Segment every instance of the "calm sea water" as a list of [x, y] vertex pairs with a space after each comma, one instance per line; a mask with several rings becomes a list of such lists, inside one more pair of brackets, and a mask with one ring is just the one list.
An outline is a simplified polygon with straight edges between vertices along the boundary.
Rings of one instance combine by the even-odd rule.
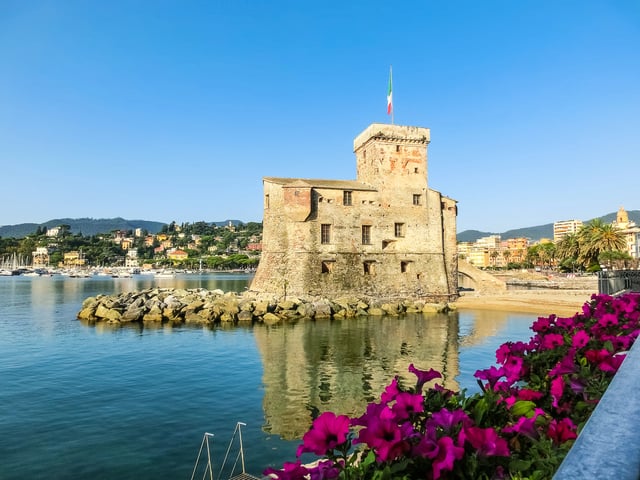
[[448, 387], [477, 389], [472, 373], [493, 364], [497, 347], [506, 340], [527, 340], [531, 335], [529, 327], [537, 316], [498, 312], [472, 311], [441, 315], [349, 319], [338, 321], [301, 321], [275, 326], [208, 328], [86, 325], [75, 319], [84, 298], [91, 296], [147, 288], [154, 285], [243, 291], [251, 276], [240, 274], [209, 274], [160, 279], [142, 275], [129, 279], [45, 277], [0, 277], [0, 479], [46, 478], [51, 479], [189, 479], [205, 432], [213, 432], [214, 474], [218, 471], [237, 421], [246, 423], [243, 433], [247, 471], [258, 475], [267, 466], [293, 459], [300, 438], [309, 425], [309, 412], [312, 407], [348, 414], [361, 413], [367, 401], [376, 398], [395, 374], [412, 381], [406, 373], [409, 364], [443, 371]]

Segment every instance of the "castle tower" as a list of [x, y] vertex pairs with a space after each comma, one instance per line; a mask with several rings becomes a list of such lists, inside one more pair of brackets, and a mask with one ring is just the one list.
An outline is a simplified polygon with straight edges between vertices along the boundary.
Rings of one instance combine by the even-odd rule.
[[371, 185], [386, 194], [380, 198], [388, 205], [401, 205], [405, 202], [394, 197], [396, 193], [410, 191], [414, 193], [409, 199], [413, 205], [414, 199], [413, 195], [421, 195], [423, 205], [427, 189], [427, 146], [430, 141], [430, 130], [426, 128], [380, 124], [372, 124], [354, 140], [354, 150], [356, 157], [356, 168], [358, 181]]

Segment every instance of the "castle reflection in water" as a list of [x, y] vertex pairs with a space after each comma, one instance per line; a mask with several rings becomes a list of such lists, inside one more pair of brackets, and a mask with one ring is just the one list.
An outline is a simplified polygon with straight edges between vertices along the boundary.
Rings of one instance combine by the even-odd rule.
[[[413, 385], [416, 377], [408, 372], [408, 366], [412, 363], [418, 368], [425, 370], [432, 368], [442, 372], [444, 386], [454, 390], [460, 389], [455, 380], [459, 373], [459, 353], [461, 346], [469, 346], [495, 334], [507, 317], [496, 312], [475, 312], [474, 324], [461, 336], [459, 321], [460, 313], [423, 315], [419, 314], [396, 317], [363, 317], [340, 320], [308, 320], [253, 329], [263, 363], [265, 430], [286, 439], [298, 439], [308, 430], [311, 419], [311, 408], [354, 416], [362, 414], [367, 403], [376, 400], [395, 375], [399, 375], [405, 385]], [[487, 364], [476, 368], [487, 368]]]

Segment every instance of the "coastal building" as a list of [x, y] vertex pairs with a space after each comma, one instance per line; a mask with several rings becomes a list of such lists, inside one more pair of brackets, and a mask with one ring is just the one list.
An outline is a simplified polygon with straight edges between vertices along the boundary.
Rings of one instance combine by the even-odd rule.
[[263, 177], [264, 203], [262, 257], [249, 290], [283, 295], [332, 296], [352, 294], [381, 298], [397, 297], [442, 300], [457, 297], [456, 201], [427, 187], [427, 147], [430, 141], [430, 132], [427, 128], [381, 124], [372, 124], [354, 139], [357, 180], [330, 180]]
[[580, 220], [562, 220], [554, 223], [553, 231], [554, 235], [553, 241], [556, 243], [563, 239], [566, 236], [572, 234], [576, 234], [581, 227], [583, 226], [583, 222]]
[[502, 240], [500, 235], [491, 235], [489, 236], [480, 238], [473, 242], [461, 242], [457, 244], [458, 256], [477, 268], [501, 268], [505, 267], [510, 263], [521, 263], [525, 261], [529, 245], [529, 239], [522, 237]]
[[611, 224], [615, 227], [620, 230], [624, 236], [626, 243], [626, 252], [634, 259], [640, 259], [640, 227], [634, 222], [629, 220], [628, 214], [622, 205], [616, 215], [616, 220]]
[[45, 267], [49, 265], [50, 259], [49, 251], [47, 247], [36, 247], [36, 250], [32, 252], [32, 262], [34, 268], [40, 268]]
[[171, 260], [178, 261], [183, 261], [187, 259], [188, 259], [188, 253], [180, 249], [174, 249], [172, 250], [167, 252], [167, 258]]

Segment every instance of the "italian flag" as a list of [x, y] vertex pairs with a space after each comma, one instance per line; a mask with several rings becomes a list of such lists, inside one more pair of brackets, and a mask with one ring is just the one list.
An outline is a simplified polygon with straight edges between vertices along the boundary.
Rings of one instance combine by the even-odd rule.
[[388, 86], [387, 101], [387, 114], [391, 114], [393, 110], [392, 93], [392, 70], [390, 66], [390, 73]]

